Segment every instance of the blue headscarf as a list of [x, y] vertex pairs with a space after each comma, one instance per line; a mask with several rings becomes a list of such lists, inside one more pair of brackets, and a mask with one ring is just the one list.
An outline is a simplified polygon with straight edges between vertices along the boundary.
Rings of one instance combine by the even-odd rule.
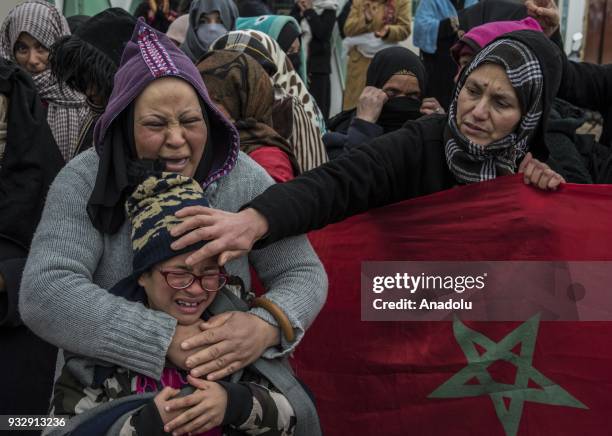
[[[296, 30], [301, 34], [301, 28], [297, 21], [292, 16], [268, 15], [257, 17], [241, 17], [236, 20], [236, 30], [256, 30], [266, 34], [278, 42], [279, 37], [283, 28], [287, 25], [295, 26]], [[300, 46], [300, 66], [297, 72], [302, 80], [307, 84], [306, 54], [303, 46]]]
[[[238, 15], [238, 10], [233, 0], [194, 0], [191, 5], [189, 13], [189, 26], [187, 32], [185, 42], [181, 45], [181, 49], [195, 64], [207, 52], [211, 43], [220, 36], [234, 29]], [[206, 24], [200, 22], [202, 15], [211, 13], [217, 11], [223, 24]], [[203, 27], [204, 26], [210, 26], [210, 31]]]
[[[413, 39], [413, 44], [425, 52], [431, 54], [435, 53], [437, 49], [438, 28], [439, 30], [440, 21], [452, 17], [457, 17], [457, 11], [450, 0], [421, 0], [418, 7], [414, 18]], [[465, 0], [464, 9], [478, 3], [478, 0]]]

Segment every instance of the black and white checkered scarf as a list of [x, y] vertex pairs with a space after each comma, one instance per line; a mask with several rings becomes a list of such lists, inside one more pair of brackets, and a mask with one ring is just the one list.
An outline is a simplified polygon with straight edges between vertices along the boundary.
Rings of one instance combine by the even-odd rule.
[[[49, 69], [41, 73], [32, 76], [40, 97], [48, 104], [47, 119], [59, 149], [67, 162], [72, 158], [77, 148], [81, 127], [88, 117], [90, 111], [86, 103], [85, 96], [64, 85], [60, 85]], [[46, 2], [33, 0], [20, 4], [10, 11], [0, 30], [0, 57], [16, 62], [14, 54], [14, 46], [22, 32], [28, 33], [49, 49], [58, 38], [71, 34], [66, 20], [53, 5]]]
[[[461, 76], [455, 89], [455, 93], [449, 109], [448, 124], [445, 133], [445, 152], [448, 166], [458, 182], [465, 184], [494, 179], [499, 174], [512, 174], [516, 172], [517, 162], [527, 153], [530, 141], [533, 137], [542, 115], [543, 76], [539, 61], [526, 45], [518, 41], [510, 39], [502, 39], [492, 43], [480, 51]], [[502, 66], [517, 95], [523, 115], [517, 129], [505, 137], [485, 146], [474, 144], [461, 133], [457, 125], [457, 105], [458, 97], [468, 77], [473, 71], [485, 63], [491, 63]]]

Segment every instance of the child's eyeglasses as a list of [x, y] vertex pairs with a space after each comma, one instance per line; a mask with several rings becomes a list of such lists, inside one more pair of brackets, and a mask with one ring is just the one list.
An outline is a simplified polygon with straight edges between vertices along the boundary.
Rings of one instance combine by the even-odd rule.
[[187, 288], [193, 284], [196, 279], [197, 279], [204, 290], [211, 292], [215, 292], [220, 290], [227, 283], [229, 275], [223, 270], [219, 270], [219, 272], [209, 272], [203, 275], [198, 275], [185, 271], [170, 271], [158, 270], [165, 279], [166, 283], [172, 288], [176, 290], [182, 290]]

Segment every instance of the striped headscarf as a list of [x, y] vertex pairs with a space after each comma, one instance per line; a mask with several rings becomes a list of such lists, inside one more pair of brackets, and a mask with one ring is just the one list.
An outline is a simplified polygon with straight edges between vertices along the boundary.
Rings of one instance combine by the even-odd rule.
[[[32, 76], [41, 99], [48, 103], [47, 119], [57, 144], [65, 160], [71, 160], [77, 147], [81, 128], [88, 117], [90, 112], [86, 102], [85, 96], [65, 86], [61, 86], [48, 68], [41, 73]], [[38, 41], [48, 49], [62, 36], [71, 34], [66, 20], [55, 7], [44, 1], [32, 0], [21, 4], [12, 9], [4, 21], [0, 30], [0, 57], [16, 62], [14, 54], [14, 46], [22, 32], [26, 32]]]
[[[308, 92], [305, 85], [293, 68], [289, 60], [276, 41], [266, 34], [255, 30], [244, 30], [240, 31], [233, 31], [215, 41], [210, 47], [214, 50], [222, 49], [245, 52], [255, 58], [261, 64], [265, 64], [269, 59], [276, 67], [277, 72], [270, 76], [275, 89], [275, 101], [291, 98], [293, 111], [292, 128], [292, 134], [289, 140], [301, 171], [304, 172], [316, 167], [328, 161], [327, 154], [322, 139], [322, 134], [325, 132], [323, 118], [319, 109], [312, 96]], [[259, 56], [254, 51], [261, 51], [262, 46], [266, 51]]]
[[[455, 89], [454, 96], [449, 109], [448, 122], [445, 134], [445, 151], [447, 163], [451, 171], [460, 183], [471, 183], [494, 179], [499, 175], [516, 173], [517, 161], [527, 153], [531, 140], [542, 117], [544, 76], [538, 60], [530, 49], [523, 43], [512, 39], [501, 39], [485, 47], [462, 73]], [[458, 97], [469, 75], [476, 69], [486, 63], [492, 63], [503, 67], [517, 95], [522, 113], [522, 117], [515, 131], [505, 137], [485, 146], [473, 143], [460, 132], [456, 121]]]
[[[292, 16], [276, 15], [264, 15], [256, 17], [239, 17], [236, 22], [236, 30], [256, 30], [266, 34], [279, 43], [282, 49], [282, 42], [278, 41], [283, 28], [287, 25], [293, 25], [299, 33], [302, 30], [298, 22]], [[303, 44], [300, 44], [300, 51], [299, 55], [301, 63], [298, 73], [304, 82], [307, 80], [307, 58], [306, 51]]]
[[[259, 40], [263, 44], [270, 54], [277, 67], [277, 73], [272, 77], [273, 83], [283, 89], [290, 95], [297, 97], [303, 105], [308, 115], [324, 134], [326, 130], [324, 120], [320, 110], [314, 99], [308, 91], [306, 86], [298, 74], [294, 69], [290, 61], [278, 43], [270, 36], [262, 32], [254, 30], [243, 30], [242, 32], [249, 36]], [[249, 43], [245, 36], [236, 35], [236, 38], [240, 40], [244, 43]]]

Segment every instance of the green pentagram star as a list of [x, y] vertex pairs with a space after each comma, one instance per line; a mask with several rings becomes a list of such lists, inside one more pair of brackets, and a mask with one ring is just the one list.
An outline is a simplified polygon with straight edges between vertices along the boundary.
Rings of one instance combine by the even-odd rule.
[[[532, 361], [539, 324], [538, 314], [512, 331], [499, 342], [495, 342], [477, 331], [471, 329], [455, 317], [453, 325], [454, 334], [468, 361], [468, 365], [458, 372], [429, 395], [429, 398], [451, 398], [472, 397], [486, 395], [490, 397], [507, 436], [513, 436], [517, 434], [525, 401], [586, 409], [587, 407], [558, 385], [546, 377], [532, 366]], [[517, 370], [514, 384], [497, 383], [488, 371], [489, 366], [500, 359], [516, 366]], [[520, 354], [511, 351], [520, 343]], [[530, 380], [540, 388], [528, 387]], [[466, 384], [472, 380], [477, 380], [479, 384]], [[479, 353], [476, 344], [486, 351]]]

